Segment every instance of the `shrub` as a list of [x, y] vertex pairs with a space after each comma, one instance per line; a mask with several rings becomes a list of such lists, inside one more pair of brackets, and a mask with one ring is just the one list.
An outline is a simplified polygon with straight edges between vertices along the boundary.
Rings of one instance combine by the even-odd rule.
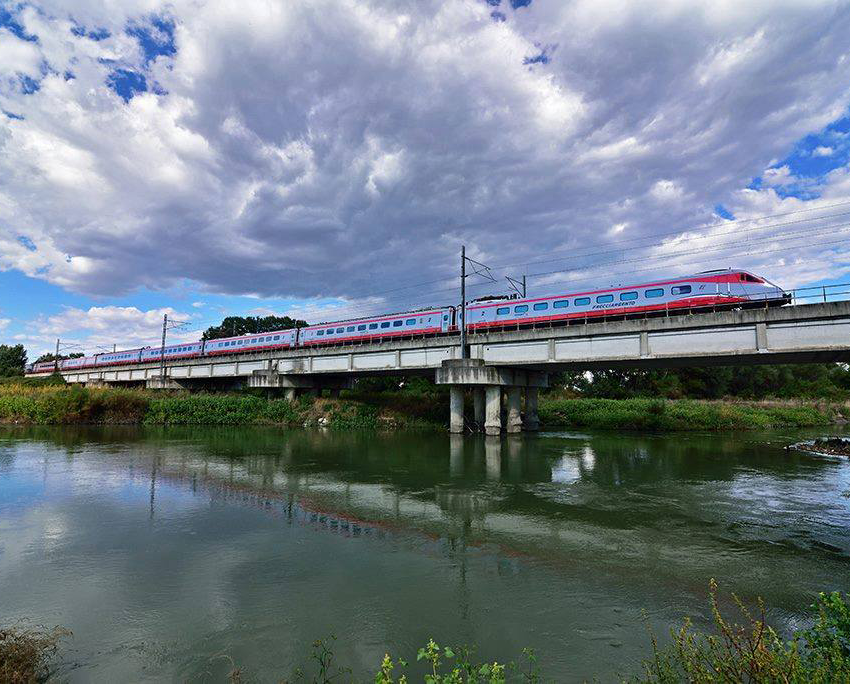
[[786, 642], [766, 623], [763, 603], [759, 601], [756, 617], [734, 594], [734, 599], [743, 620], [743, 624], [732, 623], [722, 616], [718, 606], [716, 585], [712, 579], [710, 587], [710, 604], [716, 633], [704, 634], [694, 630], [688, 619], [680, 629], [671, 631], [672, 643], [664, 649], [659, 648], [657, 640], [652, 637], [653, 657], [643, 662], [644, 673], [640, 681], [663, 684], [685, 681], [699, 683], [732, 682], [811, 682], [822, 683], [850, 681], [850, 608], [840, 593], [820, 594], [812, 608], [818, 612], [812, 628], [796, 632], [791, 640]]
[[50, 630], [39, 628], [30, 629], [18, 628], [0, 628], [0, 682], [7, 684], [28, 684], [47, 681], [51, 674], [50, 663], [57, 650], [59, 641], [72, 633], [65, 629], [56, 627]]

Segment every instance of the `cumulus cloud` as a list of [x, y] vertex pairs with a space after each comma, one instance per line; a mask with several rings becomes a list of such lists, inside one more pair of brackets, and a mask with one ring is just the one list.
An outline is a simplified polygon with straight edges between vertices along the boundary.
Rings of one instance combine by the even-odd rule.
[[[739, 218], [802, 204], [775, 191], [788, 177], [743, 191], [797, 140], [843, 115], [850, 100], [850, 7], [836, 2], [783, 3], [641, 2], [503, 3], [497, 22], [482, 0], [293, 0], [287, 3], [132, 0], [106, 4], [89, 0], [39, 0], [12, 10], [28, 41], [0, 28], [0, 126], [0, 265], [86, 294], [119, 295], [140, 287], [159, 290], [187, 280], [212, 293], [297, 297], [330, 316], [330, 309], [313, 303], [331, 297], [360, 309], [452, 302], [459, 247], [512, 273], [573, 270], [532, 279], [532, 288], [567, 279], [607, 277], [637, 255], [659, 271], [715, 267], [726, 257], [741, 266], [777, 268], [778, 258], [759, 259], [730, 239], [729, 252], [677, 259], [672, 244], [653, 245], [646, 236], [669, 231], [709, 239], [722, 229], [692, 227], [717, 223], [714, 206], [721, 201]], [[531, 266], [552, 252], [580, 256], [590, 249], [627, 256], [601, 267], [592, 259]], [[825, 178], [818, 193], [833, 198], [848, 190], [845, 170]], [[847, 268], [840, 247], [823, 261], [830, 268]], [[810, 269], [785, 263], [792, 280], [810, 276]], [[37, 90], [20, 88], [20, 74], [38, 80]], [[811, 240], [794, 258], [818, 253]]]
[[17, 336], [20, 341], [25, 342], [28, 348], [51, 352], [58, 337], [64, 345], [72, 345], [67, 351], [83, 351], [89, 354], [111, 349], [114, 344], [121, 350], [146, 346], [159, 346], [164, 314], [170, 321], [187, 325], [169, 329], [167, 340], [171, 342], [198, 340], [200, 334], [193, 323], [193, 315], [169, 308], [142, 310], [136, 307], [106, 306], [95, 306], [87, 309], [68, 307], [56, 315], [38, 317], [28, 325], [26, 332]]

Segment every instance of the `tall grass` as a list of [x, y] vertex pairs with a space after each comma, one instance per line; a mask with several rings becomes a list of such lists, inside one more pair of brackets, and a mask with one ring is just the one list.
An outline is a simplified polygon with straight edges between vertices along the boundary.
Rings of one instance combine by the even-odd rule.
[[0, 384], [0, 423], [53, 425], [88, 424], [204, 425], [257, 425], [320, 426], [340, 430], [438, 427], [441, 423], [428, 419], [435, 414], [434, 409], [423, 409], [421, 402], [402, 402], [401, 408], [394, 408], [386, 397], [348, 397], [342, 400], [302, 398], [295, 402], [279, 399], [268, 399], [249, 393], [211, 394], [196, 394], [114, 388], [89, 388], [67, 385]]
[[775, 403], [766, 404], [739, 402], [642, 399], [568, 399], [542, 398], [539, 407], [541, 423], [547, 427], [565, 426], [564, 427], [666, 431], [756, 429], [779, 427], [803, 427], [824, 426], [833, 423], [838, 408], [831, 405], [800, 403]]

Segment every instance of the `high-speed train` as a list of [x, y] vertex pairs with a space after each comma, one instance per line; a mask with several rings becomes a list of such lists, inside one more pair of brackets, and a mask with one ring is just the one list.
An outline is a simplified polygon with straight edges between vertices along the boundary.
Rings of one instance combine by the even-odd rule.
[[[790, 302], [790, 295], [765, 279], [742, 270], [729, 269], [699, 273], [691, 276], [534, 298], [512, 299], [468, 303], [466, 307], [466, 327], [469, 332], [525, 326], [567, 324], [573, 319], [591, 319], [640, 315], [654, 315], [683, 310], [695, 311], [724, 308], [781, 305]], [[457, 333], [461, 324], [459, 307], [445, 306], [434, 308], [312, 325], [300, 328], [171, 345], [164, 347], [147, 347], [59, 361], [58, 368], [63, 370], [179, 359], [311, 346], [352, 344], [396, 337], [445, 335]], [[42, 362], [28, 366], [27, 373], [53, 372], [56, 366], [55, 362]]]

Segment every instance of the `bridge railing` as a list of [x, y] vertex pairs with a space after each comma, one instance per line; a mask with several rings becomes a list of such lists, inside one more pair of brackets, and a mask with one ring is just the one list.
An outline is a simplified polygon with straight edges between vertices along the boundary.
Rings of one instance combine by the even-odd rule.
[[812, 286], [794, 289], [786, 291], [791, 297], [791, 302], [794, 304], [829, 302], [850, 300], [850, 283], [841, 283], [832, 285]]

